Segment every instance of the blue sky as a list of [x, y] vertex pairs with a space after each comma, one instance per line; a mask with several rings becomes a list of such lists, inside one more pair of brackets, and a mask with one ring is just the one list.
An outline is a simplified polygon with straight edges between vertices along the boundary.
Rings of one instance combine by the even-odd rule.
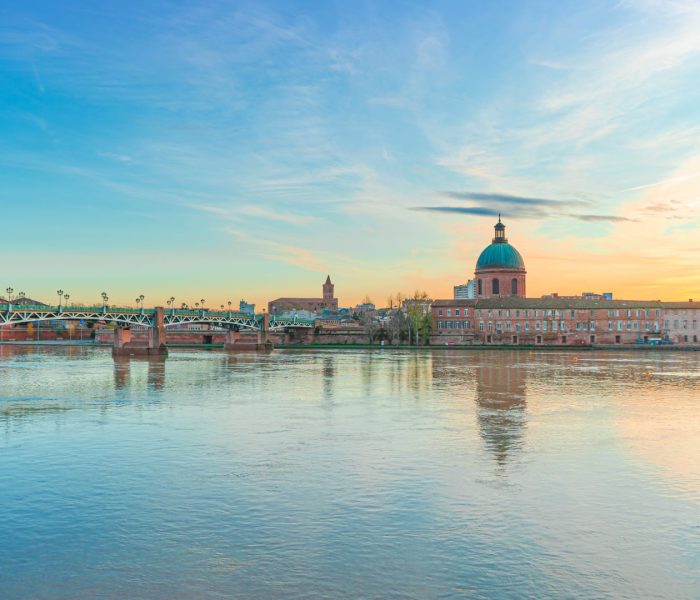
[[526, 257], [529, 294], [613, 289], [617, 296], [684, 298], [700, 292], [697, 264], [700, 188], [700, 4], [696, 2], [54, 2], [22, 2], [0, 6], [0, 191], [3, 206], [2, 269], [7, 285], [44, 298], [61, 286], [83, 301], [98, 301], [101, 290], [126, 303], [142, 292], [154, 304], [171, 295], [188, 302], [205, 296], [213, 304], [244, 297], [260, 302], [282, 295], [315, 295], [329, 272], [343, 304], [353, 304], [368, 294], [378, 303], [397, 290], [427, 289], [434, 297], [450, 297], [452, 285], [467, 280], [481, 248], [489, 242], [496, 212], [504, 215], [510, 239]]

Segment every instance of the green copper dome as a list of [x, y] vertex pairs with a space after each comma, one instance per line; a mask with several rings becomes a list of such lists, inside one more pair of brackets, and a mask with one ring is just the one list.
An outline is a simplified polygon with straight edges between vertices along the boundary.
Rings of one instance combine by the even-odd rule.
[[525, 265], [522, 256], [514, 247], [507, 243], [499, 242], [501, 243], [493, 243], [482, 251], [478, 259], [476, 266], [476, 270], [492, 268], [503, 268], [524, 269]]

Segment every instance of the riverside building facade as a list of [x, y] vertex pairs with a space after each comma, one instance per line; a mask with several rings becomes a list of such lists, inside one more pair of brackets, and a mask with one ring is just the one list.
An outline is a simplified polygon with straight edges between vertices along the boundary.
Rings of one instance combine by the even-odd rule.
[[606, 295], [583, 295], [579, 297], [559, 297], [555, 295], [541, 298], [525, 298], [526, 280], [525, 262], [518, 251], [508, 243], [505, 233], [505, 226], [499, 218], [492, 243], [480, 255], [475, 269], [476, 299], [436, 300], [432, 306], [432, 344], [565, 345], [630, 344], [672, 344], [691, 345], [700, 343], [700, 302], [680, 302], [614, 300]]

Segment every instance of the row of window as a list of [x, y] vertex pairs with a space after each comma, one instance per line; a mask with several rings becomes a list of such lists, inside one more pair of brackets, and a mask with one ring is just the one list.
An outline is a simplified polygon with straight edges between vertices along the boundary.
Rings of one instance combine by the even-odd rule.
[[[659, 321], [650, 322], [646, 321], [642, 322], [636, 321], [608, 321], [608, 330], [626, 331], [637, 331], [642, 330], [659, 332]], [[538, 321], [534, 322], [534, 329], [544, 331], [567, 331], [567, 325], [565, 321]], [[444, 321], [440, 320], [437, 324], [438, 329], [471, 329], [472, 325], [470, 320], [448, 320]], [[505, 331], [529, 331], [531, 326], [529, 320], [523, 323], [517, 322], [513, 325], [510, 321], [505, 321], [505, 327]], [[576, 322], [576, 331], [596, 331], [596, 324], [593, 320], [586, 323]], [[481, 332], [486, 328], [491, 332], [494, 328], [494, 322], [479, 321], [478, 327]], [[496, 331], [504, 331], [504, 325], [503, 321], [496, 321], [495, 326]], [[665, 326], [668, 328], [668, 321]]]
[[[545, 317], [549, 316], [559, 318], [569, 316], [574, 319], [577, 314], [575, 309], [558, 310], [556, 309], [506, 309], [490, 310], [475, 309], [474, 314], [478, 317], [485, 316], [492, 317], [496, 316], [500, 317], [504, 316], [508, 318], [512, 315], [516, 318]], [[621, 311], [618, 309], [613, 310], [608, 310], [608, 317], [617, 317], [626, 312], [626, 317], [647, 317], [654, 316], [659, 317], [661, 313], [661, 309], [630, 309]], [[469, 307], [463, 308], [438, 308], [438, 316], [457, 317], [462, 316], [466, 317], [469, 316]], [[588, 311], [591, 316], [595, 316], [595, 310], [592, 309]]]
[[[673, 329], [681, 329], [681, 320], [675, 319], [673, 322]], [[688, 329], [690, 321], [686, 320], [682, 320], [682, 329]], [[692, 320], [692, 329], [697, 329], [697, 320]], [[665, 319], [665, 326], [668, 330], [670, 321]]]
[[[500, 279], [494, 278], [491, 282], [492, 291], [492, 295], [500, 295], [501, 292], [500, 287]], [[518, 295], [518, 282], [516, 278], [511, 279], [511, 295]], [[483, 295], [483, 283], [482, 279], [477, 279], [477, 295]]]

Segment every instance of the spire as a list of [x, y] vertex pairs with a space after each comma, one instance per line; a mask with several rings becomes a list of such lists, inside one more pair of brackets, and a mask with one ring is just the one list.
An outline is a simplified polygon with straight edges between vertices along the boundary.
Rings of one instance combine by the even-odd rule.
[[331, 282], [330, 275], [328, 275], [326, 280], [325, 283], [326, 285], [331, 284]]

